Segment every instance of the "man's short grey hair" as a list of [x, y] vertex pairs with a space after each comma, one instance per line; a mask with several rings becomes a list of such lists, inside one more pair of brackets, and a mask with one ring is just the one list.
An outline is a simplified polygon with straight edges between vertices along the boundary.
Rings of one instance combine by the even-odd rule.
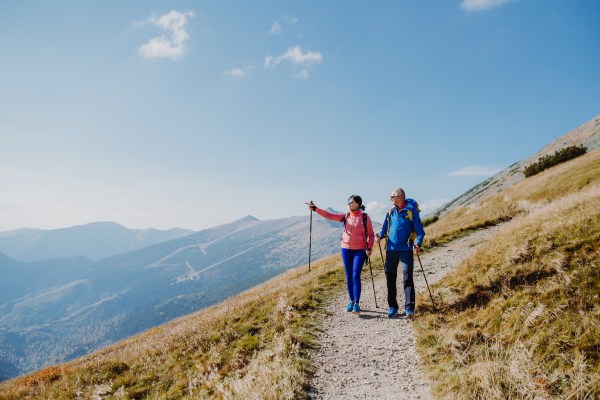
[[404, 190], [401, 188], [397, 188], [393, 190], [391, 195], [394, 196], [401, 196], [402, 198], [406, 198]]

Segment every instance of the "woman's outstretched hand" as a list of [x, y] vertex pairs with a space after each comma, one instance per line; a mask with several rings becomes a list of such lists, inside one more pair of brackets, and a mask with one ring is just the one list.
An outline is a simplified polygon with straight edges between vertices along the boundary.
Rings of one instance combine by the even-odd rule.
[[312, 211], [315, 211], [317, 207], [316, 206], [313, 202], [312, 200], [309, 202], [305, 202], [305, 204], [307, 204], [309, 209]]

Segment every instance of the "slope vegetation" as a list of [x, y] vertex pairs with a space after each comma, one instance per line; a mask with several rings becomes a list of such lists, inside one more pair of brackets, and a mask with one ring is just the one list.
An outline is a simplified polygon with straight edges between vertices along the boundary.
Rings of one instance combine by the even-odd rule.
[[538, 175], [523, 180], [511, 187], [468, 206], [457, 207], [434, 223], [427, 227], [426, 244], [433, 245], [441, 244], [458, 236], [464, 235], [475, 229], [507, 221], [518, 215], [524, 215], [541, 206], [550, 202], [555, 201], [569, 193], [576, 193], [586, 188], [600, 183], [600, 150], [596, 150], [581, 157], [553, 167]]
[[547, 170], [473, 206], [456, 210], [432, 226], [435, 242], [481, 226], [511, 219], [501, 232], [461, 265], [455, 273], [449, 275], [433, 287], [434, 295], [443, 302], [443, 308], [434, 311], [425, 296], [420, 297], [421, 308], [430, 310], [416, 324], [422, 357], [436, 385], [435, 391], [441, 398], [599, 398], [600, 391], [600, 150]]
[[289, 271], [281, 276], [220, 304], [156, 328], [72, 362], [52, 367], [0, 384], [0, 399], [36, 399], [116, 398], [134, 399], [261, 398], [280, 399], [301, 397], [310, 368], [306, 351], [314, 346], [314, 335], [323, 312], [319, 305], [343, 282], [338, 257], [333, 256], [314, 263], [314, 270], [309, 273], [305, 268]]

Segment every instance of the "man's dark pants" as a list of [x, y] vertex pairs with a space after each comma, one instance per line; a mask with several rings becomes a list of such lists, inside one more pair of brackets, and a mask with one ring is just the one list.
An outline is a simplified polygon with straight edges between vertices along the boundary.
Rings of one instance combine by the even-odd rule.
[[388, 306], [399, 309], [397, 299], [397, 291], [396, 287], [398, 267], [399, 263], [402, 266], [405, 301], [405, 310], [415, 311], [415, 291], [413, 278], [414, 260], [412, 250], [401, 250], [397, 251], [391, 250], [387, 250], [386, 255], [385, 270], [388, 293]]

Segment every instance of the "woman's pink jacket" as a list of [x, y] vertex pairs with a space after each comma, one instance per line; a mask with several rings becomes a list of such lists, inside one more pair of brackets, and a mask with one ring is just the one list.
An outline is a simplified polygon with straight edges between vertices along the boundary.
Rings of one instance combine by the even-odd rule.
[[317, 207], [315, 211], [320, 215], [327, 219], [335, 221], [341, 222], [346, 215], [346, 220], [344, 226], [341, 243], [341, 247], [354, 250], [366, 249], [371, 250], [374, 244], [374, 233], [370, 217], [367, 214], [367, 219], [366, 223], [367, 229], [367, 235], [365, 235], [365, 229], [363, 221], [363, 212], [359, 210], [345, 214], [330, 213]]

